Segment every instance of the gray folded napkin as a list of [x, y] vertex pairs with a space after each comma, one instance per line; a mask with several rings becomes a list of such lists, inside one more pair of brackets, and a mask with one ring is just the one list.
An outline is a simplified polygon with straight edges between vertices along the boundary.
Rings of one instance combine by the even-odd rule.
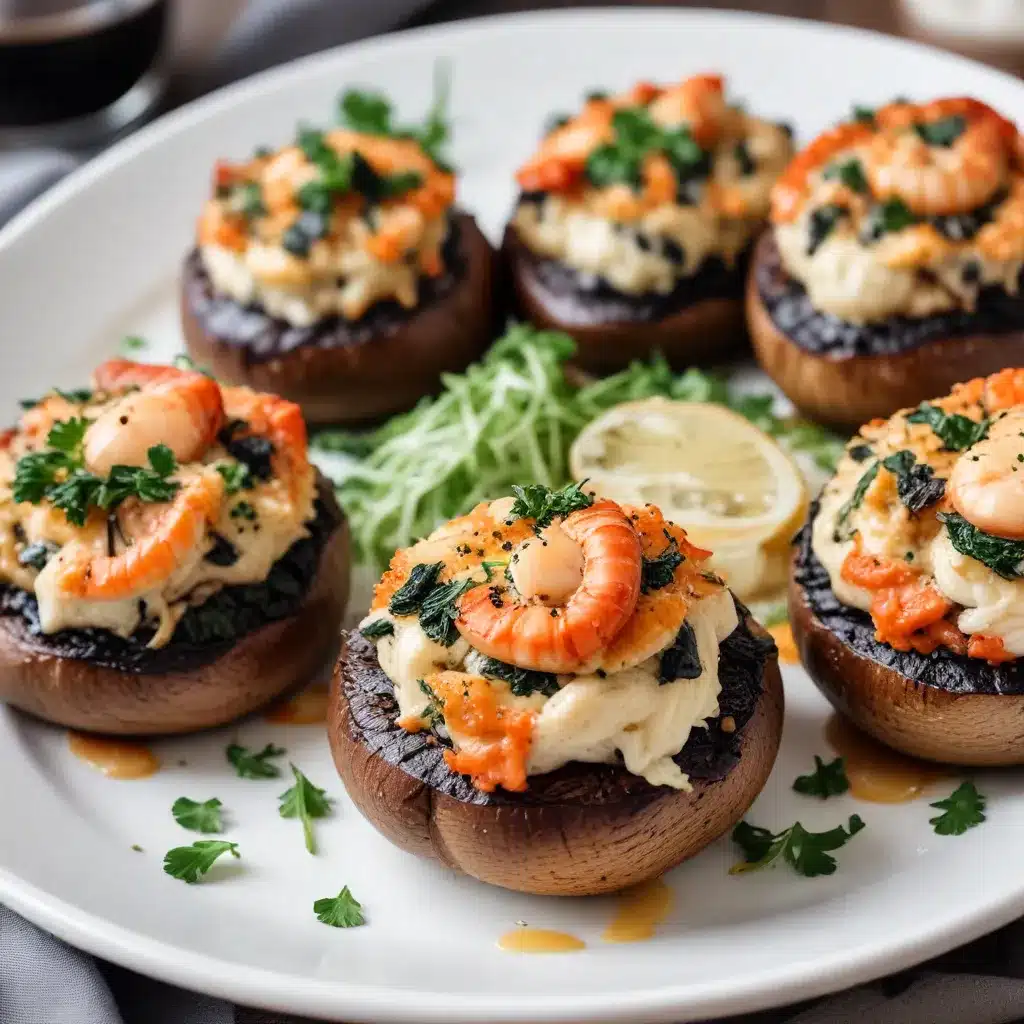
[[[39, 930], [0, 904], [0, 1024], [298, 1024], [298, 1019], [236, 1006], [169, 986], [98, 961]], [[719, 1024], [1018, 1024], [1024, 1024], [1024, 922], [1020, 922], [916, 970], [807, 1005], [734, 1018]], [[193, 67], [175, 84], [174, 98], [189, 98], [224, 83], [303, 54], [391, 28], [425, 5], [428, 0], [249, 0], [211, 60]], [[0, 224], [85, 159], [88, 154], [43, 148], [0, 154]], [[192, 4], [225, 3], [229, 0], [191, 0]]]

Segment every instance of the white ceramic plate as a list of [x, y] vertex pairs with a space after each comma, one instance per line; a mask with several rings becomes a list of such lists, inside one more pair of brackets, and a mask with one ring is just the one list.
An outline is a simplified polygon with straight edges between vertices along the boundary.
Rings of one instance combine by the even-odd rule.
[[[788, 787], [825, 746], [826, 705], [800, 670], [789, 669], [785, 742], [773, 779], [748, 818], [777, 829], [799, 818], [811, 828], [830, 827], [857, 810], [869, 825], [844, 851], [835, 876], [809, 880], [783, 869], [736, 878], [726, 873], [736, 854], [725, 839], [670, 875], [676, 907], [654, 940], [633, 946], [601, 943], [614, 901], [528, 898], [487, 888], [394, 850], [359, 817], [334, 775], [322, 729], [247, 721], [234, 730], [158, 744], [165, 770], [145, 782], [109, 782], [69, 755], [62, 733], [0, 710], [0, 899], [46, 928], [95, 953], [167, 980], [246, 1003], [337, 1019], [408, 1022], [621, 1020], [674, 1021], [747, 1010], [825, 992], [901, 968], [1000, 925], [1024, 910], [1024, 880], [1016, 854], [1024, 828], [1024, 780], [1014, 773], [979, 779], [989, 799], [989, 822], [958, 839], [935, 836], [926, 801], [890, 806], [798, 798]], [[721, 69], [755, 111], [793, 120], [804, 138], [841, 116], [853, 101], [876, 103], [895, 94], [973, 93], [1012, 115], [1024, 115], [1024, 84], [966, 61], [874, 35], [792, 21], [720, 13], [632, 11], [534, 15], [408, 33], [339, 50], [251, 80], [159, 121], [68, 179], [0, 233], [0, 336], [4, 344], [0, 400], [13, 417], [15, 399], [56, 384], [76, 386], [126, 332], [149, 335], [154, 359], [178, 349], [174, 283], [215, 159], [290, 138], [297, 120], [327, 120], [339, 87], [358, 82], [385, 88], [409, 117], [425, 109], [434, 60], [448, 57], [454, 68], [455, 161], [463, 170], [462, 197], [495, 239], [513, 196], [511, 173], [551, 112], [572, 107], [589, 87], [620, 87], [640, 77], [670, 80], [698, 70]], [[237, 780], [224, 760], [223, 747], [236, 734], [249, 743], [279, 742], [312, 779], [338, 798], [336, 815], [318, 826], [322, 852], [316, 859], [304, 853], [298, 826], [275, 813], [283, 783]], [[169, 805], [180, 795], [221, 798], [244, 859], [217, 867], [206, 884], [187, 887], [160, 871], [164, 850], [195, 839], [172, 821]], [[496, 938], [519, 921], [572, 932], [588, 942], [585, 952], [547, 957], [512, 956], [496, 949]], [[348, 884], [367, 909], [368, 927], [340, 932], [317, 923], [310, 905]]]

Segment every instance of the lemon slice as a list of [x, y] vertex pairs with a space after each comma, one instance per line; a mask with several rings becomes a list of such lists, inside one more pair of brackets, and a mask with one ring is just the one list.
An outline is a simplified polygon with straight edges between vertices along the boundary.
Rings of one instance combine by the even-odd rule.
[[740, 415], [720, 405], [655, 398], [618, 405], [588, 424], [570, 448], [570, 466], [574, 479], [588, 478], [587, 489], [627, 504], [656, 503], [668, 517], [686, 528], [694, 542], [715, 551], [735, 590], [751, 594], [764, 579], [773, 555], [784, 554], [792, 536], [806, 515], [808, 503], [807, 487], [798, 465], [773, 439]]

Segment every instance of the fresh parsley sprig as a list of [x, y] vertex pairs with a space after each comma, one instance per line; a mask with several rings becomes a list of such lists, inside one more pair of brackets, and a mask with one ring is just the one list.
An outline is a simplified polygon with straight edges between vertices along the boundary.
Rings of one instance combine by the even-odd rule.
[[532, 484], [524, 486], [512, 485], [511, 489], [516, 499], [509, 513], [510, 520], [525, 518], [534, 519], [537, 530], [546, 527], [557, 517], [564, 518], [576, 511], [588, 508], [594, 503], [594, 497], [582, 491], [585, 480], [567, 486], [559, 490], [549, 488], [541, 484]]
[[173, 848], [165, 855], [163, 868], [166, 873], [189, 884], [197, 883], [210, 869], [219, 858], [227, 852], [236, 859], [240, 858], [237, 843], [219, 840], [199, 840], [190, 846]]
[[361, 905], [353, 896], [346, 885], [336, 897], [319, 899], [314, 902], [313, 909], [319, 921], [330, 926], [340, 928], [349, 928], [363, 925], [365, 921]]
[[965, 781], [948, 797], [930, 804], [930, 806], [944, 812], [929, 820], [937, 835], [961, 835], [985, 821], [986, 797], [977, 790], [973, 782]]
[[822, 833], [809, 832], [798, 822], [778, 833], [741, 821], [732, 832], [732, 839], [742, 850], [745, 859], [731, 868], [730, 873], [734, 874], [771, 867], [780, 862], [788, 863], [797, 873], [809, 878], [835, 873], [837, 863], [830, 853], [840, 848], [865, 827], [861, 818], [855, 814], [849, 818], [847, 827], [840, 826]]
[[189, 830], [206, 834], [223, 832], [223, 827], [221, 812], [222, 804], [219, 799], [213, 798], [201, 803], [186, 797], [181, 797], [176, 800], [172, 806], [172, 814], [179, 825]]
[[261, 751], [255, 751], [238, 744], [230, 744], [225, 751], [226, 759], [234, 766], [238, 777], [252, 779], [267, 779], [280, 777], [281, 773], [280, 768], [270, 760], [283, 755], [288, 751], [268, 743]]
[[315, 855], [317, 851], [312, 821], [327, 816], [331, 813], [331, 801], [323, 789], [317, 787], [293, 764], [289, 764], [296, 783], [280, 796], [279, 815], [284, 818], [298, 818], [302, 824], [306, 849], [311, 854]]
[[814, 755], [815, 769], [812, 773], [797, 777], [793, 784], [793, 790], [804, 795], [813, 796], [824, 799], [846, 793], [851, 788], [845, 769], [845, 759], [839, 756], [827, 764], [818, 756]]
[[448, 112], [451, 82], [450, 65], [440, 61], [435, 67], [433, 100], [424, 123], [419, 126], [400, 126], [395, 123], [392, 103], [382, 93], [360, 89], [348, 89], [339, 99], [340, 116], [343, 124], [361, 133], [416, 140], [441, 170], [451, 170], [442, 149], [450, 139], [451, 131]]

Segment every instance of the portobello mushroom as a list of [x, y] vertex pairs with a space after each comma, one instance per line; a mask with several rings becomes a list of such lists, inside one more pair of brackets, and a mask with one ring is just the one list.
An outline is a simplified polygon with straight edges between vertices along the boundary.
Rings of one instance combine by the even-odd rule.
[[[1024, 247], [1015, 224], [1024, 174], [1017, 158], [1017, 129], [984, 103], [958, 97], [917, 104], [897, 102], [824, 133], [795, 158], [773, 189], [771, 225], [755, 247], [746, 288], [747, 325], [757, 360], [801, 413], [814, 420], [849, 429], [947, 391], [958, 381], [1024, 362], [1024, 298], [1021, 294]], [[973, 145], [984, 153], [986, 172], [969, 177], [962, 169], [962, 151]]]
[[147, 647], [153, 630], [144, 630], [126, 639], [104, 629], [68, 629], [48, 635], [40, 630], [38, 604], [33, 594], [7, 585], [0, 586], [0, 701], [52, 723], [83, 731], [123, 735], [156, 735], [189, 732], [222, 725], [267, 705], [284, 692], [305, 683], [328, 664], [334, 651], [349, 592], [350, 549], [349, 528], [326, 479], [319, 477], [315, 517], [308, 525], [308, 536], [300, 540], [274, 565], [266, 581], [255, 585], [226, 587], [185, 613], [170, 643], [160, 648]]
[[1024, 765], [1024, 669], [1019, 660], [996, 666], [940, 647], [926, 656], [913, 650], [900, 651], [875, 639], [875, 627], [868, 615], [837, 600], [828, 573], [811, 548], [811, 531], [819, 510], [815, 502], [808, 525], [799, 533], [793, 553], [789, 595], [789, 615], [795, 641], [807, 672], [834, 707], [865, 732], [898, 751], [927, 760], [976, 767]]
[[432, 732], [407, 732], [397, 726], [398, 708], [392, 683], [380, 668], [375, 646], [356, 631], [345, 634], [329, 697], [328, 735], [336, 766], [356, 806], [383, 835], [407, 852], [433, 859], [487, 883], [519, 891], [549, 895], [587, 895], [611, 892], [656, 876], [702, 850], [737, 824], [765, 784], [778, 751], [783, 717], [783, 691], [773, 642], [737, 601], [740, 625], [720, 646], [720, 714], [692, 735], [674, 761], [691, 777], [692, 791], [653, 785], [615, 765], [571, 763], [547, 774], [531, 777], [527, 791], [483, 793], [445, 764], [443, 745]]
[[470, 215], [456, 212], [443, 250], [444, 270], [440, 276], [421, 280], [418, 304], [409, 311], [393, 301], [378, 302], [355, 322], [336, 315], [301, 328], [269, 315], [256, 305], [243, 305], [216, 291], [197, 249], [191, 251], [183, 269], [180, 304], [183, 329], [189, 353], [198, 364], [209, 368], [219, 379], [277, 393], [299, 404], [310, 423], [349, 423], [376, 420], [410, 408], [424, 395], [438, 390], [441, 373], [461, 371], [480, 356], [492, 338], [496, 320], [493, 308], [494, 252]]
[[673, 290], [665, 295], [652, 293], [636, 296], [617, 291], [600, 278], [584, 274], [563, 263], [537, 255], [524, 244], [512, 223], [506, 227], [501, 255], [513, 293], [513, 308], [519, 316], [539, 327], [564, 331], [577, 341], [575, 363], [588, 372], [605, 374], [617, 371], [635, 359], [643, 359], [659, 351], [674, 369], [681, 370], [696, 363], [708, 364], [726, 360], [745, 346], [743, 290], [749, 253], [743, 253], [731, 267], [715, 257], [706, 261], [694, 275], [681, 278]]
[[788, 128], [760, 120], [727, 103], [722, 76], [700, 75], [664, 88], [642, 82], [620, 96], [591, 95], [578, 116], [560, 118], [516, 176], [522, 191], [505, 234], [502, 252], [515, 310], [536, 325], [565, 331], [578, 342], [577, 363], [586, 370], [606, 374], [660, 351], [675, 368], [726, 359], [744, 344], [743, 283], [751, 243], [767, 218], [769, 189], [792, 153]]

